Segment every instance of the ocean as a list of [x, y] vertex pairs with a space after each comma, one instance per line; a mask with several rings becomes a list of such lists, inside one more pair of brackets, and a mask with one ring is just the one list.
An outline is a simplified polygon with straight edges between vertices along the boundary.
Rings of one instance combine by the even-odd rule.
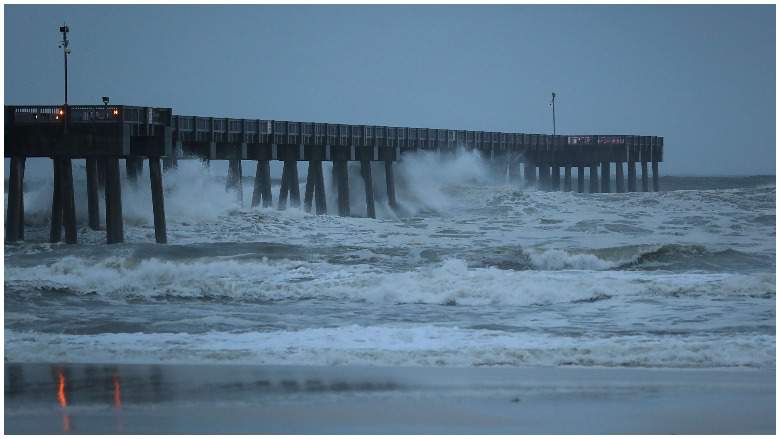
[[[396, 167], [399, 211], [386, 207], [383, 169], [374, 168], [377, 219], [367, 219], [359, 168], [350, 169], [352, 217], [336, 217], [335, 194], [328, 190], [328, 215], [318, 216], [297, 209], [251, 208], [253, 162], [244, 162], [243, 206], [225, 188], [225, 174], [195, 161], [180, 161], [178, 168], [164, 175], [169, 245], [155, 245], [148, 168], [136, 187], [123, 179], [125, 244], [105, 245], [105, 232], [87, 229], [84, 165], [74, 160], [79, 245], [47, 243], [52, 188], [44, 177], [26, 179], [26, 242], [4, 245], [5, 363], [81, 363], [309, 366], [546, 367], [775, 369], [775, 232], [775, 177], [661, 177], [661, 193], [588, 194], [540, 191], [496, 173], [476, 155], [464, 152], [444, 159], [424, 152], [406, 156]], [[324, 164], [326, 188], [332, 187], [330, 164]], [[301, 194], [305, 185], [305, 164], [300, 164]], [[280, 184], [275, 179], [275, 203]]]

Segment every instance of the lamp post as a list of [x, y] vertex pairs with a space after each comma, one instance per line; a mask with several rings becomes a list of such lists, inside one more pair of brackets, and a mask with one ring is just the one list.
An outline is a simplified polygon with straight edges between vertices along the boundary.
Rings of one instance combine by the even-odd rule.
[[60, 26], [59, 30], [62, 34], [62, 40], [60, 43], [59, 47], [63, 48], [64, 56], [64, 110], [65, 126], [67, 127], [69, 124], [68, 97], [68, 55], [70, 52], [69, 46], [69, 42], [67, 36], [69, 31], [69, 27], [65, 24], [62, 25], [64, 26]]
[[556, 122], [555, 107], [555, 103], [556, 93], [552, 91], [552, 97], [551, 104], [552, 108], [553, 128], [553, 135], [557, 134], [556, 133]]

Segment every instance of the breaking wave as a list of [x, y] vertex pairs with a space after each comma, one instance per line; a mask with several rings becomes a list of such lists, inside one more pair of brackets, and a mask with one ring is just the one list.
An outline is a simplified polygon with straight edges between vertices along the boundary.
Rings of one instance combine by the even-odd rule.
[[196, 363], [292, 365], [473, 366], [571, 366], [704, 368], [711, 367], [775, 367], [775, 341], [773, 335], [753, 335], [735, 336], [725, 345], [719, 337], [699, 335], [653, 337], [625, 335], [602, 339], [582, 337], [551, 337], [539, 334], [521, 334], [490, 330], [476, 330], [426, 325], [413, 327], [353, 325], [339, 328], [312, 328], [303, 330], [236, 333], [212, 332], [202, 334], [172, 333], [155, 334], [135, 333], [84, 335], [27, 333], [5, 330], [7, 361], [17, 362], [34, 361], [112, 363], [118, 356], [128, 363]]
[[[7, 295], [20, 294], [63, 292], [74, 294], [95, 294], [118, 300], [139, 299], [161, 301], [177, 298], [247, 302], [292, 301], [321, 299], [390, 304], [431, 304], [477, 306], [482, 305], [535, 305], [591, 301], [595, 298], [674, 296], [743, 296], [774, 299], [776, 278], [770, 274], [760, 276], [724, 273], [647, 274], [629, 271], [601, 271], [590, 269], [547, 271], [526, 270], [522, 271], [471, 267], [463, 260], [453, 259], [403, 272], [386, 272], [366, 264], [342, 265], [319, 262], [262, 259], [245, 261], [231, 259], [178, 261], [115, 256], [95, 261], [70, 255], [51, 264], [14, 269], [6, 272]], [[572, 259], [599, 268], [601, 263], [586, 257]], [[544, 262], [552, 256], [540, 256]]]

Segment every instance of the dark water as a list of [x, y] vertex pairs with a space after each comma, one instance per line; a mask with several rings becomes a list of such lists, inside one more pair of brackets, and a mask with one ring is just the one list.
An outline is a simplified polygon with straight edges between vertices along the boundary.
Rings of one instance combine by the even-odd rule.
[[[775, 367], [775, 177], [663, 177], [661, 193], [587, 194], [544, 192], [494, 178], [480, 160], [465, 154], [443, 164], [427, 155], [398, 165], [398, 195], [404, 207], [398, 216], [378, 200], [378, 220], [308, 215], [301, 211], [238, 207], [233, 194], [224, 193], [224, 177], [214, 176], [191, 161], [165, 177], [169, 246], [154, 245], [149, 188], [123, 188], [127, 243], [106, 247], [104, 233], [80, 228], [80, 245], [46, 244], [50, 188], [44, 183], [30, 183], [26, 196], [28, 242], [5, 246], [5, 360], [25, 362], [214, 363], [328, 365], [336, 364], [481, 366], [576, 365], [643, 367]], [[360, 179], [353, 175], [352, 211], [361, 214], [364, 208]], [[77, 199], [78, 216], [85, 223], [85, 200]], [[251, 180], [244, 187], [244, 207], [250, 204]]]

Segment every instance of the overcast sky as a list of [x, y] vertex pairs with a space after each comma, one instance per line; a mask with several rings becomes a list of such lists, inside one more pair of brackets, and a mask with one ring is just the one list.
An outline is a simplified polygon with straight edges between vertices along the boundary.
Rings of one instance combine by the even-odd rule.
[[98, 104], [104, 94], [118, 104], [172, 107], [176, 114], [538, 133], [551, 133], [550, 92], [557, 92], [557, 123], [559, 133], [621, 133], [665, 136], [665, 161], [662, 174], [775, 174], [775, 6], [228, 6], [47, 6], [5, 5], [5, 104], [56, 104], [63, 100], [62, 71], [59, 26], [66, 20], [71, 29], [70, 103]]

